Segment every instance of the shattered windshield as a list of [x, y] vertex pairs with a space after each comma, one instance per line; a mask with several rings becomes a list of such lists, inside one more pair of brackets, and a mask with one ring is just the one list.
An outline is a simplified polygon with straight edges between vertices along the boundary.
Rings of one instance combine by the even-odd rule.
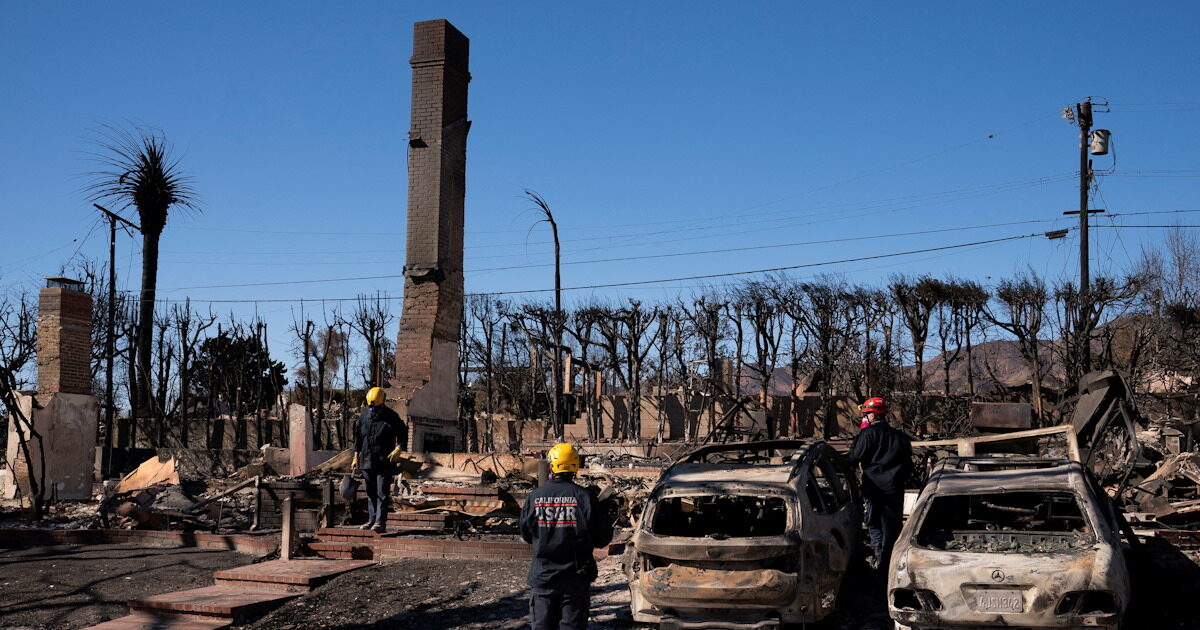
[[916, 536], [917, 546], [953, 551], [1053, 553], [1090, 545], [1095, 539], [1075, 495], [1064, 491], [1028, 491], [940, 496], [933, 498]]
[[654, 534], [668, 536], [722, 539], [747, 537], [783, 535], [787, 526], [787, 505], [783, 497], [767, 497], [732, 495], [704, 495], [665, 498], [656, 503], [651, 529]]

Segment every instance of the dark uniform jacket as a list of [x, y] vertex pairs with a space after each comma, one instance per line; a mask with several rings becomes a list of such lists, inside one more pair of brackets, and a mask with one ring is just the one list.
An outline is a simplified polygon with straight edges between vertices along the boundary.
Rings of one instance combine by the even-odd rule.
[[525, 501], [520, 520], [521, 535], [524, 541], [533, 544], [533, 558], [528, 576], [528, 584], [532, 587], [571, 591], [585, 589], [598, 573], [592, 550], [609, 544], [613, 536], [613, 527], [607, 512], [587, 490], [568, 480], [552, 479], [532, 492]]
[[395, 474], [397, 467], [386, 458], [398, 444], [406, 444], [407, 440], [406, 428], [396, 412], [385, 406], [381, 405], [376, 407], [368, 407], [358, 420], [355, 431], [355, 450], [358, 454], [360, 468], [382, 474]]
[[901, 496], [912, 469], [912, 458], [911, 441], [907, 435], [883, 422], [877, 422], [863, 429], [855, 439], [849, 457], [853, 464], [861, 464], [863, 472], [862, 487], [863, 496], [872, 499]]

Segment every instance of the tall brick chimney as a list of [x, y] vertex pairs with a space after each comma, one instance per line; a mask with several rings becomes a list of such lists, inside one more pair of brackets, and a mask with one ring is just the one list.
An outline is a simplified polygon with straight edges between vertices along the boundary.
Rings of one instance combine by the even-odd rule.
[[58, 393], [93, 394], [90, 367], [92, 319], [92, 296], [83, 291], [83, 284], [77, 281], [58, 277], [49, 277], [39, 296], [37, 351], [37, 389], [39, 393]]
[[449, 450], [461, 443], [457, 427], [457, 374], [459, 330], [463, 306], [463, 250], [466, 144], [470, 123], [467, 114], [469, 40], [444, 19], [415, 23], [413, 39], [411, 125], [409, 132], [407, 230], [404, 300], [396, 351], [396, 377], [389, 388], [388, 399], [408, 420], [411, 450]]

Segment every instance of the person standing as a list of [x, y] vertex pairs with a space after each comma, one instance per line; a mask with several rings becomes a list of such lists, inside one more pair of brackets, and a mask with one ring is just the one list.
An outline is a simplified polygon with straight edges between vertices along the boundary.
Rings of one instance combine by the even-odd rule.
[[378, 386], [369, 390], [366, 397], [368, 406], [358, 421], [355, 430], [355, 455], [352, 467], [361, 469], [368, 498], [368, 521], [360, 528], [382, 533], [386, 531], [386, 520], [391, 484], [397, 472], [396, 464], [407, 442], [406, 428], [396, 412], [386, 406], [384, 390]]
[[521, 539], [533, 545], [533, 558], [528, 575], [528, 583], [531, 588], [530, 611], [532, 630], [582, 630], [587, 627], [590, 607], [590, 584], [597, 576], [597, 566], [591, 550], [609, 545], [613, 535], [613, 526], [608, 514], [588, 491], [574, 483], [573, 479], [580, 466], [580, 456], [571, 444], [561, 443], [551, 448], [548, 454], [551, 474], [549, 480], [531, 493], [523, 505], [520, 520]]
[[892, 549], [901, 531], [904, 489], [912, 470], [911, 440], [903, 432], [888, 425], [886, 417], [888, 406], [883, 397], [872, 397], [858, 407], [863, 416], [863, 427], [853, 443], [849, 457], [853, 465], [862, 466], [862, 488], [868, 532], [877, 568], [887, 571]]

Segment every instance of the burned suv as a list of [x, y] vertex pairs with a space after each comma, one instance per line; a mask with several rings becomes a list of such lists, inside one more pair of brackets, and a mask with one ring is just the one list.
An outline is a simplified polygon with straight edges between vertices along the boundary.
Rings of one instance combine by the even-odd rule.
[[662, 628], [773, 628], [785, 623], [804, 623], [820, 619], [832, 612], [845, 570], [860, 538], [860, 501], [855, 478], [845, 460], [826, 443], [814, 440], [777, 440], [705, 446], [689, 453], [665, 470], [649, 496], [623, 562], [631, 594], [632, 615], [637, 622], [662, 624]]
[[993, 456], [989, 457], [951, 457], [939, 462], [922, 492], [894, 550], [889, 571], [888, 605], [897, 629], [1013, 627], [1032, 628], [1118, 628], [1131, 592], [1120, 533], [1120, 519], [1111, 501], [1080, 463], [1064, 460]]

